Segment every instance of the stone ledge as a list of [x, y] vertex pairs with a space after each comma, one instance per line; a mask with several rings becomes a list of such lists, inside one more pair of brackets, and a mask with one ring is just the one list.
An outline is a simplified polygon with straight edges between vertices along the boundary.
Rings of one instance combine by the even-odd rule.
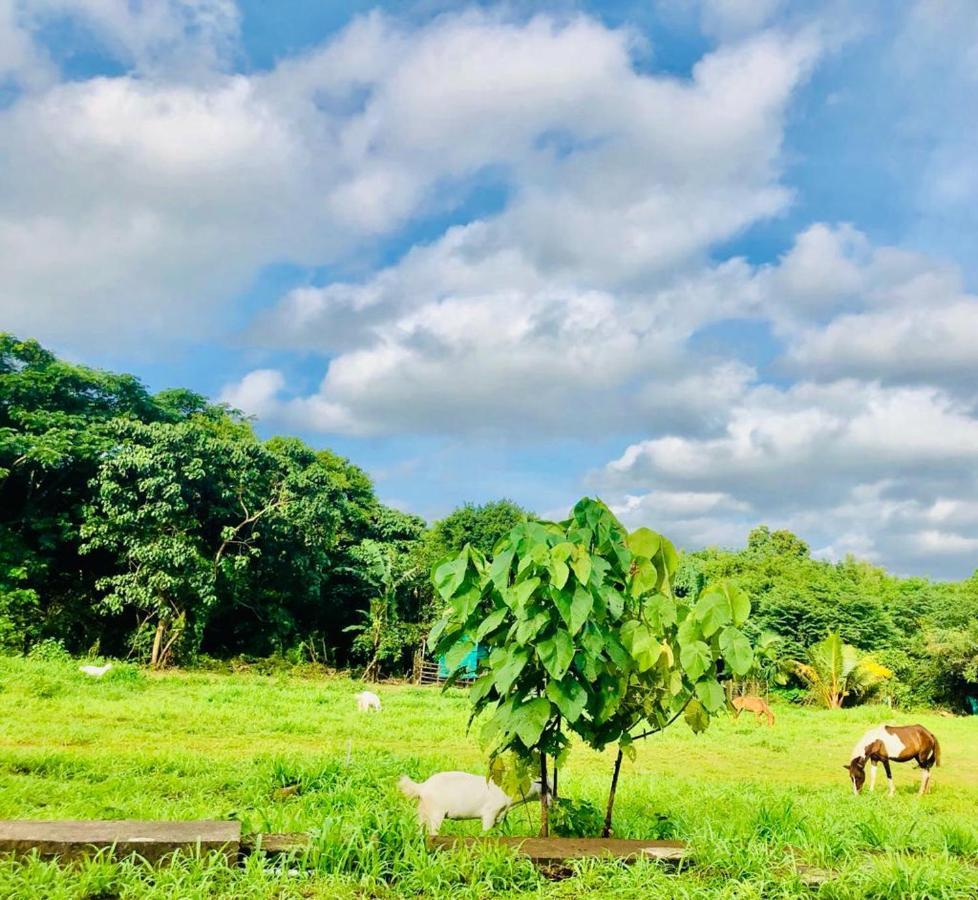
[[35, 850], [43, 858], [77, 859], [101, 851], [109, 851], [114, 858], [124, 858], [135, 854], [151, 862], [157, 862], [176, 851], [208, 853], [214, 851], [222, 852], [231, 863], [237, 859], [241, 837], [241, 822], [216, 820], [182, 821], [95, 820], [42, 821], [18, 820], [0, 820], [0, 853], [27, 854]]

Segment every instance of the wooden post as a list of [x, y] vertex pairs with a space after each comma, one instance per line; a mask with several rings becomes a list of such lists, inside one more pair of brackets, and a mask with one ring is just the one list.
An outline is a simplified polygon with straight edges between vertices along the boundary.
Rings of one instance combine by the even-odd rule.
[[549, 791], [547, 777], [547, 760], [546, 753], [541, 752], [541, 821], [540, 836], [545, 838], [549, 836]]
[[619, 746], [614, 767], [613, 775], [609, 795], [604, 826], [602, 833], [602, 838], [607, 838], [611, 836], [612, 824], [613, 808], [615, 800], [617, 786], [623, 755], [621, 747]]

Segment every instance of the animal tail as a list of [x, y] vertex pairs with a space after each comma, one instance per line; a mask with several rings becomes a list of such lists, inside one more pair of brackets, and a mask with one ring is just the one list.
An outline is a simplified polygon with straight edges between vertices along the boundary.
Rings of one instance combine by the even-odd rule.
[[420, 785], [415, 782], [407, 775], [402, 775], [398, 782], [398, 786], [401, 792], [406, 796], [410, 798], [416, 798], [420, 797]]
[[940, 766], [941, 762], [941, 754], [940, 745], [937, 739], [934, 737], [934, 761], [936, 766]]

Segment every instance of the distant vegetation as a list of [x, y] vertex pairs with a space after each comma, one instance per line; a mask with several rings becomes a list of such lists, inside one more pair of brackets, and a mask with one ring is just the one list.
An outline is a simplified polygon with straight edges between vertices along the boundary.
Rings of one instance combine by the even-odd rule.
[[[261, 441], [243, 415], [179, 388], [151, 395], [136, 378], [65, 363], [36, 343], [0, 334], [0, 652], [43, 654], [51, 645], [76, 654], [127, 656], [159, 666], [243, 655], [363, 667], [372, 676], [406, 673], [421, 641], [440, 612], [428, 576], [434, 564], [470, 543], [483, 554], [529, 514], [511, 501], [463, 507], [429, 527], [419, 518], [387, 507], [378, 500], [368, 476], [350, 461], [287, 436]], [[877, 693], [897, 703], [939, 703], [965, 708], [978, 693], [978, 574], [958, 584], [898, 577], [853, 558], [836, 565], [812, 559], [807, 545], [792, 533], [755, 528], [741, 551], [708, 549], [682, 555], [676, 577], [676, 594], [695, 600], [705, 584], [725, 578], [745, 589], [754, 606], [747, 630], [758, 646], [758, 675], [800, 692], [806, 688], [788, 662], [810, 660], [809, 649], [832, 633], [894, 674], [877, 685]]]

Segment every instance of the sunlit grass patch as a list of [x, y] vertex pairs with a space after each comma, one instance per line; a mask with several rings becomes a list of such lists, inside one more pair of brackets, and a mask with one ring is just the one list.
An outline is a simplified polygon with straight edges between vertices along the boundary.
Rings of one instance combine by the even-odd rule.
[[[310, 832], [313, 845], [300, 857], [274, 861], [256, 853], [237, 869], [218, 859], [184, 859], [162, 869], [100, 859], [65, 868], [38, 861], [0, 861], [0, 897], [485, 897], [491, 895], [549, 897], [812, 897], [794, 870], [794, 860], [831, 870], [837, 877], [820, 888], [823, 897], [978, 897], [978, 719], [948, 719], [925, 713], [906, 716], [879, 707], [825, 712], [778, 705], [775, 728], [720, 717], [705, 735], [693, 736], [681, 724], [642, 744], [636, 761], [624, 767], [614, 821], [619, 837], [685, 840], [691, 861], [677, 872], [653, 863], [623, 865], [605, 861], [574, 862], [570, 879], [553, 881], [502, 849], [430, 853], [417, 829], [412, 805], [395, 788], [400, 773], [419, 779], [442, 769], [484, 770], [485, 760], [474, 734], [464, 732], [469, 710], [464, 692], [380, 684], [383, 713], [359, 715], [353, 697], [362, 686], [348, 679], [289, 678], [280, 674], [143, 673], [114, 680], [85, 678], [72, 661], [0, 659], [0, 818], [236, 818], [247, 832]], [[870, 724], [905, 718], [928, 726], [942, 741], [944, 764], [935, 771], [932, 794], [918, 799], [919, 773], [906, 764], [893, 766], [898, 795], [888, 799], [884, 790], [853, 796], [842, 766], [854, 741]], [[614, 757], [576, 747], [560, 776], [562, 794], [603, 807]], [[532, 834], [538, 825], [537, 805], [511, 810], [500, 833]], [[478, 822], [446, 823], [445, 834], [477, 834]]]

